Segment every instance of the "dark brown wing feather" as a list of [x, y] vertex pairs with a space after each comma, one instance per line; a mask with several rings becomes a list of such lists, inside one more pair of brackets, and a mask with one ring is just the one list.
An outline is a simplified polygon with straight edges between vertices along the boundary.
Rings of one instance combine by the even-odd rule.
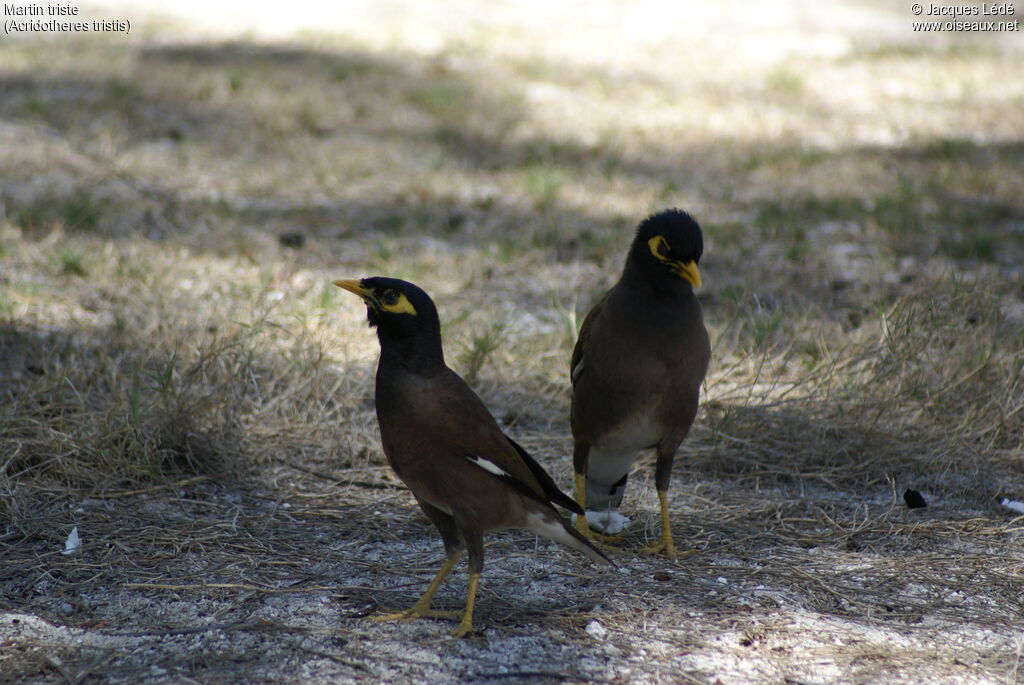
[[550, 475], [530, 456], [528, 452], [511, 438], [506, 436], [507, 440], [515, 449], [542, 487], [547, 501], [558, 505], [581, 516], [584, 512], [574, 500], [560, 490]]
[[[608, 292], [602, 298], [588, 313], [584, 319], [571, 357], [570, 366], [570, 374], [572, 386], [575, 387], [580, 375], [585, 368], [584, 349], [589, 338], [593, 323], [599, 316], [608, 297]], [[582, 362], [584, 367], [579, 367]]]
[[[578, 508], [571, 499], [560, 491], [552, 478], [527, 452], [504, 433], [480, 398], [453, 370], [446, 368], [442, 373], [429, 379], [404, 373], [378, 375], [377, 406], [383, 441], [393, 467], [406, 482], [441, 477], [434, 468], [462, 470], [480, 468], [488, 471], [521, 492], [549, 506], [554, 503], [576, 512]], [[477, 460], [488, 462], [506, 475], [495, 473], [488, 465]]]
[[446, 396], [452, 400], [448, 416], [458, 416], [461, 421], [460, 430], [452, 431], [448, 435], [459, 436], [456, 452], [468, 458], [479, 457], [489, 461], [509, 475], [523, 490], [546, 502], [551, 500], [550, 489], [557, 491], [557, 487], [547, 473], [519, 446], [506, 436], [480, 398], [458, 375], [449, 369], [444, 382], [446, 392], [440, 393], [436, 399], [441, 400]]

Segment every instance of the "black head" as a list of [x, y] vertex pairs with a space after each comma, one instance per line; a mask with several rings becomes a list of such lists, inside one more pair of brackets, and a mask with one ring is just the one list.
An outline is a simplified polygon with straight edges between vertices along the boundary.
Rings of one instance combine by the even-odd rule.
[[361, 297], [366, 305], [369, 326], [376, 327], [383, 354], [394, 354], [404, 363], [413, 364], [436, 358], [443, 362], [438, 312], [429, 295], [417, 286], [406, 281], [383, 277], [372, 277], [359, 280], [338, 280], [333, 283]]
[[639, 225], [627, 259], [625, 275], [636, 277], [651, 285], [688, 283], [691, 288], [699, 288], [702, 282], [698, 266], [703, 250], [702, 232], [697, 222], [685, 210], [669, 209], [648, 217]]

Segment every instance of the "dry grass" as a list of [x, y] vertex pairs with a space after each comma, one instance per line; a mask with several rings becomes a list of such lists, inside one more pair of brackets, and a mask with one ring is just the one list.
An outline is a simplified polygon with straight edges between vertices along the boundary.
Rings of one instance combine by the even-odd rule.
[[[279, 40], [203, 38], [139, 14], [131, 38], [8, 41], [0, 50], [0, 392], [0, 679], [52, 682], [427, 680], [707, 682], [1018, 682], [1024, 537], [1019, 521], [997, 507], [997, 492], [1024, 499], [1024, 202], [1024, 93], [1019, 46], [1001, 36], [912, 36], [906, 17], [872, 3], [787, 6], [770, 15], [731, 2], [682, 16], [664, 7], [657, 23], [610, 3], [545, 11], [528, 3], [480, 14], [453, 1], [387, 17], [354, 8], [348, 36], [307, 30]], [[376, 342], [357, 303], [329, 285], [331, 278], [386, 274], [420, 282], [440, 305], [449, 362], [470, 379], [510, 433], [569, 485], [566, 365], [581, 314], [616, 276], [636, 220], [669, 204], [693, 209], [706, 231], [704, 307], [715, 350], [702, 413], [676, 464], [673, 498], [675, 534], [700, 552], [679, 564], [633, 557], [631, 551], [658, 531], [650, 463], [640, 463], [624, 506], [636, 521], [617, 560], [628, 573], [600, 572], [523, 533], [494, 536], [478, 612], [484, 639], [447, 643], [444, 624], [380, 625], [363, 619], [372, 610], [412, 602], [439, 561], [441, 545], [383, 462], [371, 402]], [[458, 573], [438, 602], [458, 606], [466, 578]], [[901, 496], [907, 487], [924, 492], [929, 508], [908, 511]], [[59, 554], [75, 525], [84, 537], [80, 554]]]

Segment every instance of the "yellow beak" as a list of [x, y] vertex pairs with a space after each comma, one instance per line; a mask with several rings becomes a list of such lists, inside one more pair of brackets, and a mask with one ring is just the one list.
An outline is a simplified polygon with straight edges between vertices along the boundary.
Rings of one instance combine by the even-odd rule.
[[701, 288], [701, 276], [697, 264], [693, 261], [687, 262], [676, 262], [674, 271], [679, 276], [690, 283], [696, 289]]
[[368, 300], [372, 298], [372, 292], [368, 289], [363, 287], [360, 280], [335, 280], [332, 284], [349, 291], [357, 295], [363, 299]]

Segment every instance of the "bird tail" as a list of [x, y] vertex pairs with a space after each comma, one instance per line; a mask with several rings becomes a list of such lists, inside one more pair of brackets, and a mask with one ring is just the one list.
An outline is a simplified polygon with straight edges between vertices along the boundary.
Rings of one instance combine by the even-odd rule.
[[532, 512], [528, 517], [528, 528], [534, 533], [560, 543], [583, 554], [596, 563], [601, 563], [616, 566], [610, 559], [563, 518], [552, 509], [550, 511]]

